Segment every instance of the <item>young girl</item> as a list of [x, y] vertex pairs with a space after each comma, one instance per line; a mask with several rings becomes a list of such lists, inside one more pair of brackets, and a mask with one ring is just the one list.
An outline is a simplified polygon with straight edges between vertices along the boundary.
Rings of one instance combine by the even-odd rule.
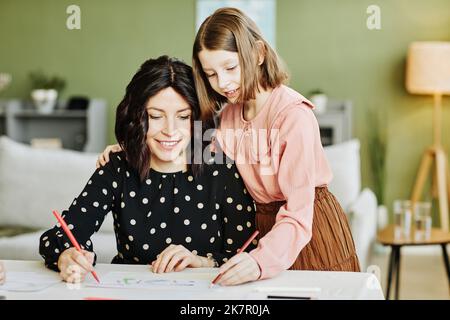
[[[197, 34], [193, 48], [193, 65], [195, 81], [203, 119], [209, 119], [219, 112], [221, 121], [217, 136], [218, 143], [228, 157], [234, 160], [248, 190], [257, 203], [256, 228], [261, 232], [258, 247], [249, 253], [236, 255], [219, 269], [223, 275], [217, 283], [229, 285], [273, 277], [285, 269], [305, 270], [359, 271], [359, 262], [346, 216], [336, 199], [326, 188], [333, 177], [321, 144], [318, 123], [312, 111], [313, 105], [305, 97], [283, 84], [288, 78], [276, 53], [263, 38], [255, 23], [240, 10], [232, 8], [220, 8], [203, 22]], [[110, 146], [99, 158], [99, 163], [104, 163], [108, 152], [117, 150], [118, 146]]]
[[[214, 114], [217, 105], [225, 105], [221, 112], [221, 123], [217, 138], [224, 152], [234, 160], [250, 193], [257, 203], [256, 225], [261, 235], [258, 247], [246, 255], [238, 255], [223, 265], [219, 271], [224, 273], [219, 283], [237, 283], [271, 277], [286, 269], [352, 271], [359, 271], [359, 265], [347, 219], [340, 205], [327, 188], [332, 176], [321, 143], [318, 124], [312, 111], [313, 105], [300, 94], [283, 84], [287, 77], [275, 52], [263, 38], [255, 23], [242, 12], [233, 8], [224, 8], [218, 10], [204, 21], [197, 34], [193, 48], [193, 66], [202, 115], [207, 118]], [[265, 133], [260, 140], [261, 132]]]
[[188, 161], [188, 145], [194, 146], [193, 120], [199, 119], [200, 112], [191, 68], [180, 61], [163, 56], [157, 59], [146, 61], [135, 75], [127, 87], [125, 96], [117, 108], [115, 134], [124, 152], [115, 154], [107, 165], [94, 173], [81, 193], [73, 202], [68, 211], [63, 211], [63, 217], [84, 250], [81, 254], [71, 247], [71, 243], [59, 225], [45, 232], [40, 238], [40, 253], [45, 260], [46, 266], [60, 272], [63, 279], [68, 282], [76, 282], [83, 279], [92, 268], [95, 258], [90, 237], [99, 229], [107, 213], [112, 210], [118, 253], [111, 263], [130, 264], [153, 264], [153, 272], [179, 271], [187, 267], [213, 267], [223, 263], [235, 253], [254, 231], [254, 204], [234, 166], [210, 163], [203, 165], [193, 163], [194, 151]]

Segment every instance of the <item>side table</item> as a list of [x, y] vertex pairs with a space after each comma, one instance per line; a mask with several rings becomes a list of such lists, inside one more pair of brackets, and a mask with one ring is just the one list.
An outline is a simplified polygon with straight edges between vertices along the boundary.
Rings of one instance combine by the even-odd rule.
[[431, 232], [429, 237], [425, 238], [416, 239], [414, 229], [412, 229], [409, 237], [400, 237], [396, 235], [395, 229], [395, 225], [388, 225], [386, 228], [378, 232], [377, 237], [377, 241], [383, 245], [392, 247], [389, 260], [389, 265], [386, 295], [386, 299], [389, 299], [391, 286], [392, 282], [395, 281], [395, 299], [399, 298], [400, 263], [401, 259], [401, 247], [407, 246], [441, 245], [443, 258], [450, 287], [450, 266], [446, 246], [450, 241], [450, 233], [438, 228], [432, 228]]

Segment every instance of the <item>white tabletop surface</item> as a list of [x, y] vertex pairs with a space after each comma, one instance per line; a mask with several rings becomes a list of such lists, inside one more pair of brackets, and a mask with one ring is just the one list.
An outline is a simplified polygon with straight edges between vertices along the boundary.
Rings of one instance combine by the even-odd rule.
[[[180, 287], [170, 287], [150, 289], [132, 289], [92, 288], [82, 284], [77, 288], [72, 288], [63, 282], [58, 283], [38, 292], [11, 292], [2, 290], [0, 285], [0, 295], [5, 296], [9, 300], [17, 299], [62, 300], [83, 299], [87, 297], [96, 297], [120, 299], [184, 300], [255, 300], [266, 299], [268, 293], [260, 291], [274, 292], [278, 290], [288, 291], [305, 289], [306, 291], [315, 289], [317, 299], [333, 300], [340, 299], [384, 299], [384, 295], [378, 280], [374, 274], [367, 273], [310, 271], [286, 271], [272, 279], [263, 280], [241, 285], [228, 287], [219, 287], [197, 290], [187, 289]], [[59, 274], [45, 268], [42, 261], [21, 261], [7, 260], [3, 262], [6, 270], [6, 279], [8, 279], [8, 272], [36, 272], [53, 276], [59, 280]], [[161, 276], [168, 279], [201, 280], [211, 280], [217, 275], [217, 269], [209, 268], [200, 268], [196, 269], [187, 269], [181, 272], [167, 273]], [[122, 272], [141, 272], [147, 275], [152, 274], [147, 265], [128, 265], [96, 264], [95, 269], [100, 279], [109, 272], [117, 271]], [[86, 281], [93, 281], [92, 276], [88, 274]]]

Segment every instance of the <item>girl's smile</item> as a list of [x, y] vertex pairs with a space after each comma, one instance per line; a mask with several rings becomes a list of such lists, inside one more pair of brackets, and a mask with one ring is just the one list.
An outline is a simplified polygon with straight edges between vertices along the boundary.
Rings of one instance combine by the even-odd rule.
[[239, 95], [239, 88], [237, 89], [232, 90], [228, 91], [225, 91], [224, 94], [230, 101], [234, 99], [238, 99], [237, 98]]
[[225, 50], [209, 50], [205, 49], [200, 51], [198, 55], [203, 71], [207, 77], [213, 90], [225, 97], [232, 103], [236, 102], [238, 99], [240, 94], [241, 72], [238, 53]]

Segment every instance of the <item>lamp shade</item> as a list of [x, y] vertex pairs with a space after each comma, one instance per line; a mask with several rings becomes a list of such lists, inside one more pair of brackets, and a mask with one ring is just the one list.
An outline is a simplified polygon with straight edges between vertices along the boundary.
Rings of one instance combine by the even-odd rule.
[[413, 42], [409, 48], [407, 60], [406, 81], [406, 87], [408, 91], [413, 94], [445, 94], [450, 95], [450, 42]]

